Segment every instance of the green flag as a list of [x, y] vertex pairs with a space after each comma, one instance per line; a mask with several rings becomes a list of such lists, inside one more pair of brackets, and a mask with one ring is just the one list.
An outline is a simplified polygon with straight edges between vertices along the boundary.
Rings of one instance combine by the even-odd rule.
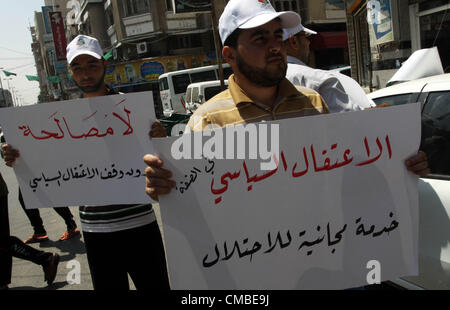
[[17, 76], [17, 74], [15, 73], [3, 70], [2, 69], [3, 72], [7, 77], [13, 75], [13, 76]]
[[107, 60], [113, 56], [113, 50], [110, 50], [105, 56], [104, 54], [104, 59]]
[[39, 77], [38, 76], [34, 76], [26, 75], [26, 78], [30, 81], [39, 81]]
[[59, 83], [60, 81], [60, 80], [59, 76], [49, 76], [47, 77], [48, 81], [50, 81], [52, 83]]

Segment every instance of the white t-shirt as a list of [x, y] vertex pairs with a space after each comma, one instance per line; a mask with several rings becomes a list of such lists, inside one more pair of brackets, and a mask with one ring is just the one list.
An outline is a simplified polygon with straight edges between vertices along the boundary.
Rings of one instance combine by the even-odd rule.
[[328, 106], [331, 113], [339, 112], [363, 110], [367, 108], [376, 106], [374, 102], [366, 96], [365, 92], [357, 82], [351, 78], [345, 75], [339, 73], [331, 72], [324, 70], [310, 68], [296, 58], [287, 55], [288, 67], [286, 77], [293, 84], [310, 88], [318, 92], [325, 101]]

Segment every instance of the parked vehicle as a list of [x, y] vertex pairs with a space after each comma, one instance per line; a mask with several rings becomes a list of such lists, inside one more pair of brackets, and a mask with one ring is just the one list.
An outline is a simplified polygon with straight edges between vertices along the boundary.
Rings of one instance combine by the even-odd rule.
[[329, 71], [337, 73], [340, 73], [348, 76], [351, 77], [351, 66], [344, 66], [340, 67], [327, 70]]
[[402, 83], [376, 91], [368, 95], [377, 105], [384, 103], [395, 105], [417, 102], [422, 102], [422, 128], [421, 149], [426, 152], [432, 174], [419, 180], [419, 275], [396, 279], [392, 282], [404, 288], [413, 289], [450, 289], [450, 74], [442, 74]]
[[[160, 75], [159, 78], [160, 94], [164, 116], [169, 117], [174, 113], [188, 114], [190, 113], [186, 106], [186, 102], [185, 98], [186, 90], [189, 84], [204, 81], [212, 81], [219, 80], [218, 65], [214, 65], [210, 66], [207, 66], [170, 72]], [[232, 72], [230, 65], [225, 63], [223, 65], [224, 79], [228, 79]]]
[[[209, 81], [194, 83], [190, 84], [187, 88], [185, 98], [186, 103], [186, 107], [190, 112], [194, 112], [200, 105], [207, 101], [214, 96], [222, 91], [220, 79], [215, 81]], [[227, 88], [228, 84], [228, 80], [224, 80], [225, 88]]]

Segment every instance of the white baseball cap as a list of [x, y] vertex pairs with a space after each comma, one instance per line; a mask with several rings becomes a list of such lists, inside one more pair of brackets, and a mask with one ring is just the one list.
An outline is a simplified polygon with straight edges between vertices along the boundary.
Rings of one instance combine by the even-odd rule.
[[78, 56], [84, 54], [92, 56], [100, 60], [103, 56], [103, 51], [97, 39], [95, 38], [84, 35], [79, 35], [73, 39], [68, 45], [66, 49], [66, 57], [69, 64]]
[[223, 44], [229, 36], [231, 34], [237, 29], [248, 29], [258, 27], [265, 24], [278, 17], [281, 19], [282, 28], [289, 28], [297, 26], [301, 22], [301, 18], [297, 13], [290, 11], [276, 12], [268, 0], [230, 0], [226, 6], [219, 20], [219, 33]]
[[287, 40], [291, 35], [295, 35], [300, 32], [303, 31], [305, 32], [306, 36], [312, 35], [313, 34], [317, 34], [317, 32], [312, 30], [305, 27], [300, 23], [296, 27], [288, 28], [283, 29], [283, 41]]

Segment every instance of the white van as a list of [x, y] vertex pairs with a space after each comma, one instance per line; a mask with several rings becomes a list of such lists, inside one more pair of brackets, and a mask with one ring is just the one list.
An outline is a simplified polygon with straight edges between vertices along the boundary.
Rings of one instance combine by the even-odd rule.
[[[219, 80], [218, 65], [210, 65], [212, 66], [207, 66], [188, 69], [165, 73], [159, 76], [160, 95], [163, 108], [164, 117], [170, 117], [173, 113], [182, 114], [189, 114], [189, 111], [186, 106], [185, 99], [185, 93], [188, 85], [192, 83], [207, 81]], [[223, 66], [224, 79], [227, 79], [232, 74], [232, 70], [229, 64], [224, 63]]]
[[[210, 99], [214, 96], [222, 91], [220, 80], [214, 81], [209, 81], [193, 83], [188, 86], [186, 92], [185, 99], [186, 103], [186, 107], [190, 112], [194, 112], [199, 106]], [[225, 86], [225, 90], [228, 86], [228, 80], [224, 80]]]

